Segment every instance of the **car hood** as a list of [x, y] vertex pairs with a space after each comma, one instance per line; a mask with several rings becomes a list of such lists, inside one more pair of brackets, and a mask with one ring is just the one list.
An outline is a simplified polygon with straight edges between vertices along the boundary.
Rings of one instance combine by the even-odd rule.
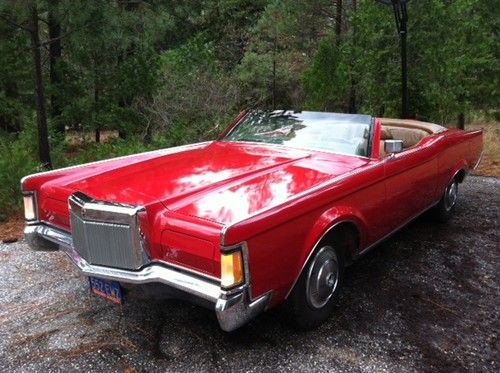
[[365, 164], [367, 160], [361, 158], [300, 150], [280, 146], [227, 142], [214, 142], [165, 155], [159, 151], [157, 155], [141, 158], [124, 160], [115, 164], [111, 167], [96, 167], [89, 172], [76, 172], [68, 176], [51, 180], [42, 187], [42, 193], [53, 198], [66, 201], [70, 194], [78, 190], [95, 199], [100, 200], [146, 206], [154, 203], [161, 202], [168, 209], [179, 213], [228, 224], [284, 202], [290, 198], [330, 179]]

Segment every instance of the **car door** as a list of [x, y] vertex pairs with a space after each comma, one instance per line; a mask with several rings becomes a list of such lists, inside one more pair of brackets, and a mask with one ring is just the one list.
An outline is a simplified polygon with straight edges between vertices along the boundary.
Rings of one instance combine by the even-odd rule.
[[385, 178], [386, 200], [386, 215], [384, 220], [386, 223], [386, 233], [388, 233], [412, 219], [429, 207], [434, 201], [437, 184], [437, 179], [438, 159], [434, 147], [426, 142], [421, 145], [413, 147], [400, 153], [388, 155], [384, 158]]

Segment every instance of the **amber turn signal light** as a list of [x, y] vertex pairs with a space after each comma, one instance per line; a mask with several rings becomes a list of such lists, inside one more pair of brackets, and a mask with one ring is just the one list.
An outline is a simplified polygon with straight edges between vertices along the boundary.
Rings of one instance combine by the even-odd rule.
[[221, 253], [221, 286], [226, 289], [231, 288], [240, 284], [244, 281], [243, 264], [242, 254], [240, 250], [229, 253]]

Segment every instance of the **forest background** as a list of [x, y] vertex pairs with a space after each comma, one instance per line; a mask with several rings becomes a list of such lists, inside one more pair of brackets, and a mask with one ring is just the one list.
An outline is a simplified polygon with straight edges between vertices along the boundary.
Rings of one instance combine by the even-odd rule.
[[[241, 110], [250, 107], [361, 113], [390, 117], [401, 117], [401, 92], [400, 43], [391, 7], [372, 0], [187, 0], [183, 1], [155, 0], [0, 0], [0, 220], [10, 220], [19, 225], [20, 194], [19, 181], [22, 176], [42, 170], [215, 138]], [[408, 3], [408, 60], [410, 117], [466, 129], [483, 127], [486, 131], [486, 155], [480, 173], [499, 176], [500, 133], [499, 120], [499, 0], [415, 0]]]

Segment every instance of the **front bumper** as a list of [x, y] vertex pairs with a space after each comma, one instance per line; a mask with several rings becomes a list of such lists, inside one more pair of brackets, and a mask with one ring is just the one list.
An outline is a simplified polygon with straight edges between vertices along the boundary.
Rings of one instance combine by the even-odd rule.
[[56, 250], [61, 250], [65, 252], [80, 271], [84, 275], [133, 284], [161, 283], [197, 299], [213, 305], [221, 328], [226, 331], [231, 331], [240, 327], [265, 310], [271, 300], [271, 292], [267, 293], [254, 300], [250, 300], [247, 286], [234, 293], [229, 293], [221, 290], [220, 281], [207, 277], [163, 263], [152, 262], [137, 270], [127, 270], [90, 264], [83, 258], [79, 254], [73, 247], [71, 234], [67, 232], [42, 223], [32, 225], [26, 225], [24, 232], [26, 241], [32, 249], [45, 251]]

